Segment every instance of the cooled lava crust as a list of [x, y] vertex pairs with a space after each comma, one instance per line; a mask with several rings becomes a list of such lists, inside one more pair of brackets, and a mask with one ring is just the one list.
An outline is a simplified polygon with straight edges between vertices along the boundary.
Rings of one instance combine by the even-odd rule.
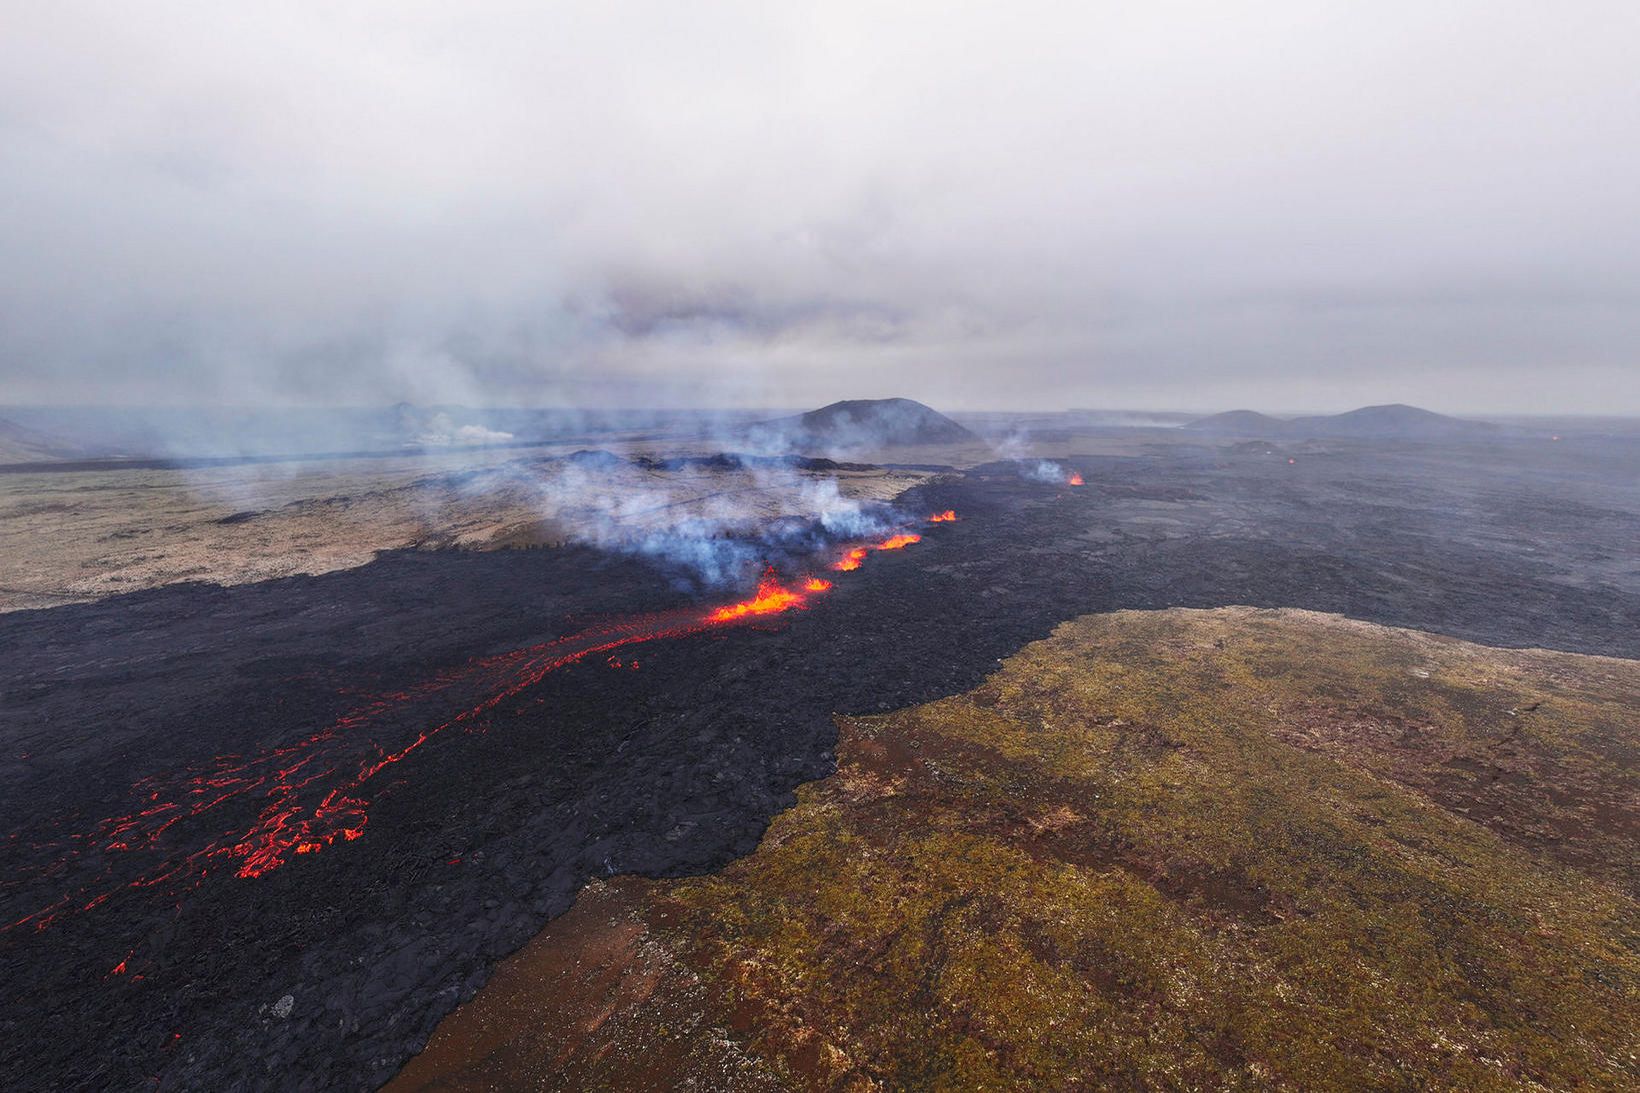
[[[0, 1084], [8, 1088], [371, 1088], [393, 1075], [445, 1013], [480, 987], [497, 961], [566, 909], [587, 877], [630, 872], [666, 877], [711, 870], [749, 851], [798, 785], [833, 771], [834, 715], [885, 711], [972, 689], [1004, 658], [1071, 616], [1123, 608], [1293, 606], [1484, 641], [1640, 658], [1640, 599], [1629, 581], [1602, 578], [1598, 562], [1633, 548], [1636, 517], [1539, 490], [1522, 503], [1519, 481], [1441, 453], [1403, 454], [1391, 466], [1354, 454], [1307, 457], [1304, 466], [1202, 451], [1149, 458], [1072, 460], [1086, 487], [1027, 482], [1012, 464], [978, 468], [903, 496], [906, 513], [957, 512], [908, 549], [875, 554], [808, 609], [583, 656], [514, 688], [506, 675], [555, 639], [619, 618], [690, 607], [663, 572], [586, 549], [389, 554], [360, 569], [230, 588], [188, 585], [0, 618], [0, 975]], [[385, 761], [328, 805], [325, 823], [249, 870], [249, 859], [187, 842], [194, 827], [141, 817], [145, 803], [195, 805], [236, 761], [281, 778], [317, 734], [366, 723]], [[221, 815], [250, 830], [267, 802], [247, 793]]]

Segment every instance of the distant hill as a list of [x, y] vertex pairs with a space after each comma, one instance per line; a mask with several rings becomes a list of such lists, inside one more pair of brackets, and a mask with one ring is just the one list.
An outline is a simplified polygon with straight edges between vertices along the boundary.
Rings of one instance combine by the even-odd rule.
[[1366, 407], [1336, 415], [1298, 418], [1287, 423], [1290, 430], [1323, 437], [1379, 437], [1411, 439], [1474, 436], [1496, 431], [1497, 427], [1489, 423], [1456, 418], [1404, 404], [1391, 404]]
[[903, 398], [840, 401], [793, 418], [770, 424], [787, 432], [795, 443], [821, 444], [833, 448], [864, 448], [976, 442], [978, 438], [969, 430], [920, 402]]
[[49, 435], [5, 419], [0, 419], [0, 463], [42, 462], [77, 458], [81, 453], [78, 449]]
[[1241, 435], [1258, 435], [1279, 433], [1287, 429], [1289, 422], [1250, 410], [1236, 410], [1216, 414], [1185, 424], [1184, 428], [1205, 432]]
[[1217, 414], [1189, 423], [1185, 428], [1213, 434], [1260, 437], [1281, 436], [1299, 438], [1455, 439], [1488, 435], [1497, 432], [1499, 427], [1490, 423], [1456, 418], [1400, 403], [1365, 407], [1335, 415], [1317, 415], [1284, 420], [1245, 409]]

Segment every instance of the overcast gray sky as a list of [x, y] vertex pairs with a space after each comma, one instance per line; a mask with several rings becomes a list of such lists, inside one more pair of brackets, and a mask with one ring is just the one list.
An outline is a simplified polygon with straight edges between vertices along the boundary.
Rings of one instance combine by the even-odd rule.
[[1402, 400], [1454, 412], [1640, 412], [1640, 5], [1594, 0], [987, 4], [361, 3], [0, 2], [0, 402], [281, 403], [453, 402], [538, 405], [792, 405], [903, 393], [946, 409], [1103, 407], [1317, 409]]

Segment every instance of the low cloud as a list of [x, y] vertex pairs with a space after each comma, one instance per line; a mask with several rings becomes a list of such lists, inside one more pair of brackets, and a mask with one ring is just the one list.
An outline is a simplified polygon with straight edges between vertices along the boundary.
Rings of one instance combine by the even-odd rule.
[[1203, 3], [953, 10], [947, 5], [562, 5], [469, 11], [444, 5], [291, 3], [256, 10], [179, 4], [0, 3], [0, 373], [5, 401], [106, 403], [809, 406], [844, 397], [911, 395], [944, 409], [1106, 407], [1334, 409], [1370, 401], [1417, 401], [1445, 410], [1640, 410], [1640, 155], [1631, 136], [1640, 30], [1626, 5], [1266, 3], [1247, 10]]

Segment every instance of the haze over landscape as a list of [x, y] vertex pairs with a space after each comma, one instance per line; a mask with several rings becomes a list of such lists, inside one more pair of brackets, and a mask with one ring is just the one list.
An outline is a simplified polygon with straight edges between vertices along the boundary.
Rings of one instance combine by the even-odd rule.
[[0, 4], [0, 983], [0, 1090], [704, 1090], [743, 1093], [1005, 1090], [1527, 1091], [1640, 1088], [1640, 78], [1640, 9], [1619, 3], [867, 4], [654, 3]]

